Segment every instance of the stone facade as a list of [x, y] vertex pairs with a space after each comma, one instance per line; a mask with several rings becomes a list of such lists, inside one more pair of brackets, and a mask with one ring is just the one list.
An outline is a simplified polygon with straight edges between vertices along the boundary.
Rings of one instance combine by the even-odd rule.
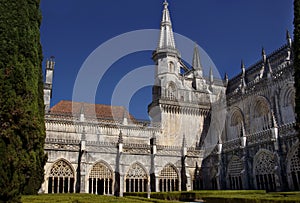
[[[299, 161], [296, 154], [299, 143], [294, 129], [295, 125], [295, 115], [294, 111], [295, 105], [294, 73], [292, 53], [292, 40], [287, 32], [287, 44], [267, 56], [262, 49], [262, 59], [249, 68], [245, 69], [244, 64], [241, 65], [242, 72], [232, 79], [228, 81], [226, 93], [227, 103], [227, 112], [225, 129], [222, 135], [222, 152], [213, 154], [207, 158], [202, 164], [203, 168], [215, 169], [218, 173], [216, 174], [219, 184], [217, 188], [228, 189], [263, 189], [271, 191], [290, 190], [299, 190], [300, 177], [299, 166]], [[211, 178], [214, 174], [210, 176], [204, 176]]]
[[45, 181], [40, 190], [45, 193], [60, 193], [75, 192], [118, 195], [122, 196], [124, 192], [172, 191], [181, 190], [212, 189], [264, 189], [272, 191], [287, 190], [300, 190], [300, 166], [296, 149], [299, 144], [295, 131], [294, 95], [293, 60], [291, 51], [292, 39], [287, 35], [287, 44], [267, 56], [262, 50], [262, 59], [252, 66], [246, 69], [242, 62], [240, 74], [229, 80], [227, 76], [223, 80], [214, 78], [211, 70], [208, 77], [204, 76], [198, 48], [195, 45], [192, 68], [187, 67], [181, 59], [174, 40], [171, 21], [167, 2], [165, 2], [163, 12], [159, 44], [152, 57], [156, 66], [152, 102], [148, 107], [151, 122], [139, 122], [122, 107], [64, 101], [60, 102], [50, 109], [49, 107], [52, 90], [52, 79], [54, 67], [54, 58], [47, 63], [45, 88], [46, 134], [45, 150], [48, 155], [48, 161], [45, 166]]

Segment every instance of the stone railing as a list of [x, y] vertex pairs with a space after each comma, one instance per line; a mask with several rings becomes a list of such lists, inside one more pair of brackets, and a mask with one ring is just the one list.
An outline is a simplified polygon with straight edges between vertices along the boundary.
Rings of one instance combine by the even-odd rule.
[[[293, 63], [293, 59], [287, 60], [288, 50], [289, 48], [287, 44], [284, 45], [267, 56], [267, 60], [269, 60], [273, 71], [273, 75], [275, 78], [275, 73], [279, 71], [284, 69]], [[262, 59], [257, 62], [249, 67], [246, 71], [246, 76], [247, 88], [248, 88], [256, 84], [261, 80], [264, 78], [253, 78], [253, 76], [259, 73], [262, 67], [263, 62]], [[242, 74], [241, 73], [229, 80], [227, 92], [228, 94], [227, 96], [231, 95], [231, 96], [238, 93], [239, 86], [241, 83], [241, 78]]]
[[233, 150], [238, 149], [241, 147], [241, 140], [242, 139], [239, 138], [235, 139], [228, 141], [224, 143], [223, 142], [222, 150], [225, 152]]
[[94, 146], [98, 146], [111, 147], [117, 147], [117, 143], [112, 142], [108, 142], [94, 141], [86, 141], [86, 145]]
[[296, 131], [295, 129], [296, 123], [294, 122], [290, 123], [289, 123], [279, 126], [278, 130], [279, 134], [280, 137], [295, 136], [296, 136]]
[[269, 129], [255, 133], [247, 135], [247, 145], [253, 145], [260, 144], [265, 142], [274, 141], [272, 140], [273, 136], [272, 133], [272, 129]]
[[46, 138], [45, 141], [45, 143], [51, 143], [66, 144], [73, 144], [77, 145], [75, 144], [80, 144], [81, 141], [79, 140], [74, 140], [62, 139]]

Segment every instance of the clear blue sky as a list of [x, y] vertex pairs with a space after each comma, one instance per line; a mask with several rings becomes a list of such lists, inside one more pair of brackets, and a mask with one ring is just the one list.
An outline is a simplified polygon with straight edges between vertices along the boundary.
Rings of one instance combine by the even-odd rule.
[[[177, 0], [169, 0], [169, 7], [174, 31], [195, 41], [208, 53], [222, 76], [227, 72], [230, 78], [234, 76], [240, 72], [240, 62], [242, 58], [247, 68], [261, 58], [261, 51], [262, 45], [268, 54], [286, 43], [285, 35], [286, 29], [293, 35], [293, 0]], [[159, 29], [160, 25], [163, 0], [88, 0], [84, 1], [74, 0], [42, 0], [41, 5], [43, 19], [41, 29], [41, 40], [43, 48], [44, 59], [53, 55], [56, 59], [56, 63], [54, 79], [52, 105], [62, 100], [71, 100], [74, 82], [81, 65], [93, 50], [106, 41], [116, 36], [130, 31], [142, 29]], [[141, 66], [153, 65], [151, 58], [151, 51], [145, 51], [129, 55], [116, 62], [100, 83], [98, 88], [101, 89], [101, 93], [97, 94], [96, 103], [110, 104], [110, 99], [115, 86], [122, 77], [131, 70]], [[147, 106], [151, 101], [151, 87], [146, 87], [138, 91], [133, 97], [129, 110], [137, 118], [147, 119]]]

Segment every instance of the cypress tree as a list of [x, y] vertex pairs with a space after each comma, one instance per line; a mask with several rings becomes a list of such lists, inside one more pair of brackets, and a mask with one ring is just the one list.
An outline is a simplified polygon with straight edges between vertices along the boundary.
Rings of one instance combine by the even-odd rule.
[[[298, 138], [300, 141], [300, 0], [294, 0], [294, 42], [293, 46], [294, 56], [294, 74], [296, 94], [295, 95], [295, 101], [296, 107], [295, 105], [296, 121], [296, 129], [298, 133]], [[299, 144], [298, 151], [298, 156], [300, 159], [300, 146]]]
[[36, 194], [39, 189], [44, 178], [44, 166], [46, 159], [44, 152], [45, 127], [44, 120], [43, 87], [42, 72], [42, 51], [40, 41], [40, 32], [41, 14], [39, 8], [40, 0], [0, 0], [0, 158], [0, 200], [6, 202], [20, 202], [20, 194]]

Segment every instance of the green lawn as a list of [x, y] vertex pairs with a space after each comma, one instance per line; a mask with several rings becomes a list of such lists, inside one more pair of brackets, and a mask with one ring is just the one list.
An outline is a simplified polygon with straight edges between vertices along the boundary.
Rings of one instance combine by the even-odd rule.
[[[44, 194], [28, 196], [22, 196], [22, 203], [50, 203], [54, 202], [59, 203], [93, 203], [97, 202], [102, 203], [146, 203], [144, 202], [163, 203], [178, 202], [178, 199], [184, 197], [193, 197], [196, 199], [204, 199], [208, 203], [274, 203], [300, 203], [300, 192], [286, 192], [266, 193], [265, 191], [251, 190], [253, 191], [241, 190], [243, 191], [237, 190], [223, 190], [219, 191], [199, 191], [183, 192], [155, 193], [151, 194], [151, 199], [143, 198], [147, 196], [147, 193], [126, 193], [126, 197], [105, 196], [89, 194]], [[174, 201], [167, 201], [172, 200]]]
[[171, 202], [169, 201], [151, 199], [136, 197], [121, 197], [107, 196], [88, 194], [39, 194], [41, 195], [36, 195], [22, 196], [22, 202], [25, 203], [78, 203], [142, 203], [149, 202], [158, 203], [162, 203]]

